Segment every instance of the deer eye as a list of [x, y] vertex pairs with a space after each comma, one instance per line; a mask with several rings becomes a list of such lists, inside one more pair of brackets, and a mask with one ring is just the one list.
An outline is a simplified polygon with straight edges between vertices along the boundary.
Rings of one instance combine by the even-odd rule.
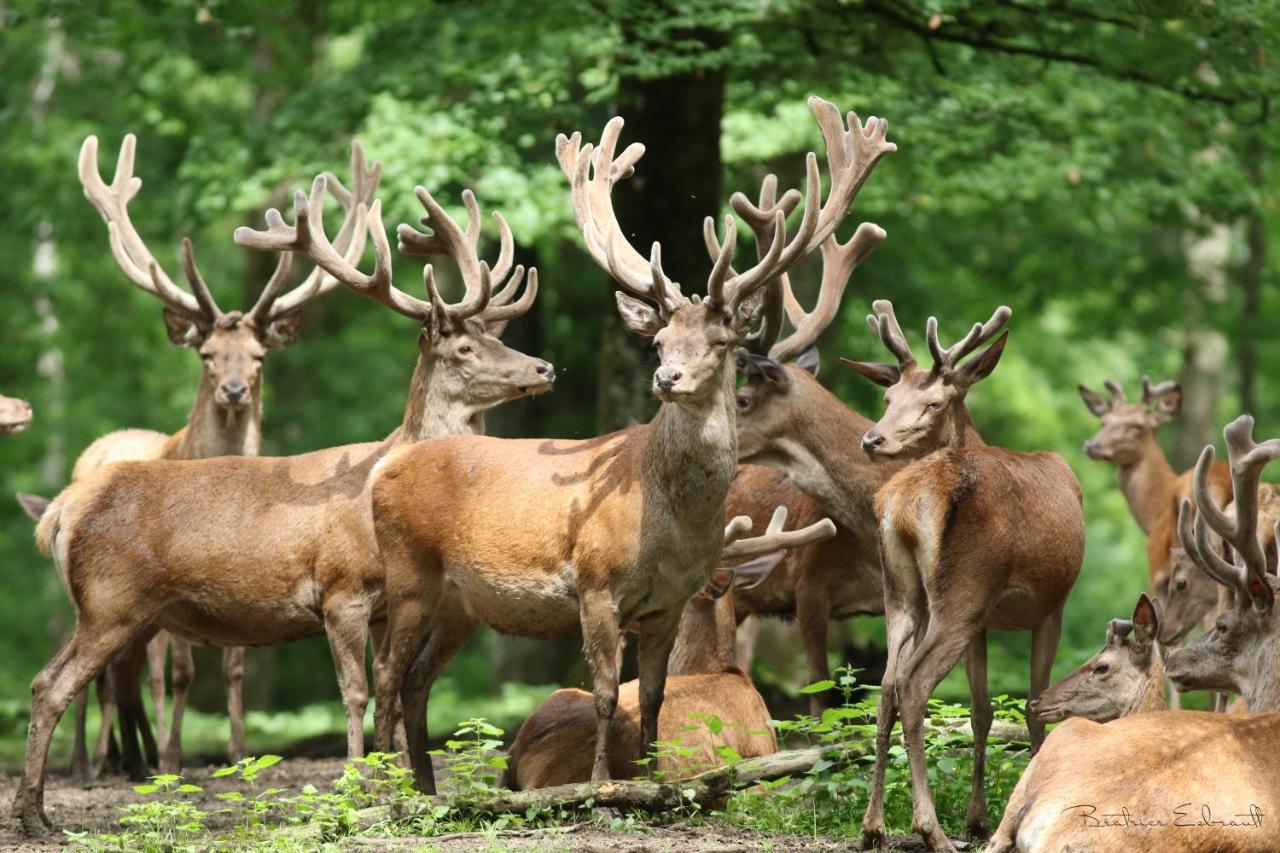
[[719, 340], [713, 341], [712, 346], [715, 348], [720, 349], [725, 348], [728, 344], [728, 340], [726, 339]]
[[931, 411], [935, 411], [941, 408], [941, 403], [936, 401], [926, 404], [925, 409]]
[[1104, 675], [1109, 672], [1110, 669], [1109, 664], [1103, 663], [1099, 663], [1095, 668], [1094, 673], [1100, 675]]
[[746, 411], [750, 406], [750, 399], [747, 395], [736, 395], [736, 402], [737, 408], [741, 411]]
[[1219, 620], [1215, 627], [1216, 632], [1223, 635], [1227, 634], [1228, 630], [1225, 620]]
[[473, 353], [473, 349], [470, 345], [464, 344], [458, 348], [457, 352], [464, 355]]
[[1186, 590], [1188, 586], [1188, 581], [1184, 578], [1179, 578], [1175, 583], [1175, 589], [1181, 592]]

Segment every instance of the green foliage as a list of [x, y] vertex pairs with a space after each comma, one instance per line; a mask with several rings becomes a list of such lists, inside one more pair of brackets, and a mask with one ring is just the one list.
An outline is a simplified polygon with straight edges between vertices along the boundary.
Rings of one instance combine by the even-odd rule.
[[207, 834], [206, 823], [211, 815], [197, 807], [183, 795], [201, 792], [202, 787], [182, 782], [180, 775], [163, 774], [151, 777], [151, 783], [133, 786], [138, 794], [151, 795], [153, 799], [126, 807], [120, 821], [123, 831], [117, 834], [66, 833], [70, 841], [93, 850], [143, 850], [149, 853], [168, 853], [172, 851], [201, 849], [201, 841]]
[[496, 790], [495, 783], [499, 774], [508, 767], [506, 757], [497, 752], [502, 746], [503, 730], [480, 718], [474, 718], [461, 723], [454, 733], [453, 738], [446, 741], [443, 749], [433, 750], [429, 754], [441, 756], [448, 774], [443, 783], [444, 789], [454, 797], [463, 801], [492, 793]]

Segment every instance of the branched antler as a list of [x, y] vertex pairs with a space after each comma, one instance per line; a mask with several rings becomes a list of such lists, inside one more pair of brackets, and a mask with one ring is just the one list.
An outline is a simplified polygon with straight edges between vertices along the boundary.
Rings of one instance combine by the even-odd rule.
[[775, 511], [764, 534], [758, 537], [744, 538], [753, 525], [748, 516], [735, 516], [726, 527], [724, 543], [720, 560], [726, 561], [757, 557], [770, 552], [798, 547], [827, 539], [835, 535], [836, 529], [831, 519], [825, 518], [804, 528], [784, 532], [788, 512], [786, 506], [779, 506]]

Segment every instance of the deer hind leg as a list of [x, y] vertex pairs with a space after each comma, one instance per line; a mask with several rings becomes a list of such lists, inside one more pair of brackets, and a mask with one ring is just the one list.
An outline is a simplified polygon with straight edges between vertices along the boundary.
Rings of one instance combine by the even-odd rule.
[[43, 798], [49, 746], [54, 729], [67, 706], [129, 641], [137, 629], [134, 625], [120, 624], [104, 629], [92, 629], [82, 618], [69, 642], [32, 681], [32, 712], [29, 727], [23, 774], [12, 807], [12, 814], [20, 823], [25, 834], [32, 835], [52, 826], [43, 809]]
[[[394, 751], [403, 754], [407, 754], [408, 749], [402, 709], [397, 695], [394, 711], [395, 719], [393, 737], [393, 742]], [[374, 655], [376, 656], [378, 650], [381, 646], [386, 632], [386, 620], [380, 620], [370, 624], [369, 629]]]
[[[810, 684], [831, 678], [827, 654], [828, 631], [831, 607], [826, 591], [811, 584], [802, 584], [796, 589], [797, 603], [797, 620], [805, 652], [808, 670], [808, 680]], [[826, 691], [809, 695], [810, 713], [819, 717], [828, 705]]]
[[[1060, 606], [1032, 630], [1032, 642], [1029, 702], [1035, 701], [1048, 686], [1052, 667], [1060, 638], [1062, 621], [1062, 608]], [[1027, 721], [1033, 755], [1038, 751], [1045, 738], [1045, 724], [1028, 714]]]
[[159, 631], [147, 644], [148, 685], [151, 694], [155, 721], [155, 735], [158, 742], [163, 743], [167, 740], [166, 693], [165, 669], [168, 656], [170, 637], [168, 631]]
[[975, 636], [968, 649], [965, 662], [971, 701], [971, 724], [974, 742], [972, 789], [966, 816], [966, 830], [969, 837], [975, 839], [986, 838], [990, 833], [985, 795], [985, 773], [986, 745], [993, 719], [993, 713], [988, 689], [987, 668], [987, 633], [984, 628]]
[[177, 774], [180, 770], [182, 763], [181, 733], [183, 720], [191, 683], [194, 677], [194, 667], [191, 642], [177, 636], [171, 636], [173, 705], [170, 725], [168, 733], [169, 738], [161, 758], [161, 772]]
[[98, 778], [120, 772], [119, 753], [115, 738], [114, 731], [117, 721], [116, 687], [111, 664], [108, 664], [96, 680], [97, 692], [100, 715], [100, 726], [93, 754], [94, 775]]
[[957, 613], [932, 612], [929, 626], [923, 638], [912, 651], [910, 661], [899, 673], [896, 688], [903, 728], [903, 737], [910, 767], [913, 799], [913, 828], [924, 840], [926, 849], [951, 853], [956, 849], [941, 829], [929, 786], [924, 743], [924, 724], [928, 700], [939, 682], [951, 671], [975, 639], [980, 623], [976, 616], [962, 611]]
[[[664, 699], [664, 691], [669, 657], [675, 641], [681, 610], [676, 609], [673, 617], [668, 617], [659, 624], [647, 625], [644, 633], [639, 636], [638, 653], [640, 720], [640, 735], [639, 748], [643, 754], [635, 758], [642, 758], [651, 750], [658, 739], [659, 716]], [[655, 761], [648, 765], [649, 776], [658, 769]]]
[[[228, 760], [233, 764], [245, 758], [243, 694], [243, 684], [245, 660], [245, 649], [241, 647], [224, 647], [222, 655], [222, 672], [227, 695], [229, 726]], [[361, 652], [363, 652], [363, 628], [361, 634]]]
[[121, 763], [126, 775], [134, 781], [144, 781], [150, 774], [151, 768], [157, 766], [159, 762], [155, 740], [143, 705], [141, 689], [142, 672], [146, 658], [146, 639], [140, 637], [128, 645], [124, 653], [116, 658], [111, 665], [115, 675], [121, 743]]
[[77, 694], [75, 702], [74, 733], [74, 739], [70, 771], [71, 778], [77, 782], [86, 782], [90, 777], [90, 767], [87, 746], [87, 714], [89, 698], [87, 687]]
[[604, 781], [610, 779], [609, 748], [611, 723], [617, 706], [619, 685], [618, 645], [621, 633], [617, 612], [609, 596], [595, 591], [581, 595], [581, 616], [584, 655], [592, 680], [593, 703], [596, 714], [596, 737], [591, 781]]
[[368, 603], [360, 597], [351, 600], [328, 602], [325, 609], [325, 628], [337, 674], [339, 686], [347, 716], [347, 759], [361, 758], [364, 754], [364, 718], [368, 702], [368, 682], [365, 665], [365, 652], [370, 611]]

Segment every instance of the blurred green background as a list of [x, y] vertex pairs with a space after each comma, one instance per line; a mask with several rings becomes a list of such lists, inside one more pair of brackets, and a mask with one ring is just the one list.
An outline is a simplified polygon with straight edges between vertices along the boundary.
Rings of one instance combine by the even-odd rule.
[[[224, 308], [252, 305], [273, 262], [237, 249], [230, 235], [327, 168], [345, 177], [348, 141], [358, 137], [386, 169], [381, 191], [387, 225], [416, 220], [415, 183], [454, 205], [464, 186], [511, 221], [524, 262], [538, 265], [543, 286], [534, 313], [512, 325], [508, 341], [557, 365], [555, 394], [509, 405], [488, 420], [493, 435], [589, 436], [650, 415], [648, 354], [622, 335], [612, 309], [612, 287], [582, 252], [553, 150], [555, 133], [580, 130], [593, 141], [611, 114], [627, 116], [624, 142], [645, 141], [650, 151], [617, 196], [620, 215], [637, 246], [661, 238], [666, 267], [692, 291], [708, 270], [699, 220], [725, 210], [732, 190], [754, 193], [768, 170], [798, 186], [805, 152], [822, 146], [804, 99], [814, 93], [861, 114], [886, 116], [899, 151], [881, 162], [840, 233], [867, 219], [886, 227], [890, 237], [857, 272], [839, 319], [822, 340], [823, 380], [850, 404], [874, 418], [880, 393], [839, 367], [836, 356], [880, 357], [862, 321], [872, 298], [890, 297], [915, 341], [932, 313], [950, 338], [1003, 302], [1015, 308], [1011, 342], [999, 369], [969, 400], [988, 442], [1064, 452], [1085, 488], [1088, 560], [1069, 604], [1057, 675], [1098, 647], [1107, 618], [1127, 614], [1146, 574], [1143, 541], [1107, 466], [1079, 452], [1096, 425], [1074, 388], [1114, 376], [1135, 394], [1140, 375], [1183, 380], [1187, 410], [1162, 436], [1179, 471], [1242, 409], [1258, 415], [1260, 438], [1280, 433], [1272, 330], [1279, 259], [1274, 105], [1280, 4], [1274, 1], [952, 0], [710, 0], [391, 2], [8, 2], [0, 2], [0, 218], [0, 390], [35, 404], [34, 428], [0, 443], [0, 493], [59, 491], [79, 451], [117, 427], [180, 428], [193, 396], [199, 359], [168, 344], [157, 301], [132, 287], [112, 262], [102, 221], [83, 197], [74, 168], [83, 137], [98, 134], [107, 178], [123, 134], [136, 133], [142, 190], [130, 208], [151, 249], [175, 273], [178, 239], [192, 236], [206, 276]], [[265, 454], [287, 454], [384, 436], [400, 421], [417, 335], [409, 321], [340, 289], [308, 310], [299, 344], [268, 359]], [[49, 563], [34, 550], [30, 522], [11, 501], [0, 508], [0, 700], [9, 712], [1, 736], [19, 750], [29, 680], [70, 631], [71, 611]], [[450, 670], [440, 713], [480, 711], [517, 722], [546, 684], [580, 680], [575, 643], [507, 641], [482, 633]], [[341, 730], [341, 711], [325, 641], [320, 640], [249, 652], [250, 739]], [[1028, 638], [1002, 635], [990, 660], [994, 692], [1024, 692]], [[215, 711], [222, 701], [216, 656], [202, 655], [194, 702]], [[840, 658], [882, 641], [879, 619], [842, 628]], [[800, 663], [768, 674], [777, 698], [804, 678]], [[397, 279], [414, 292], [420, 265], [397, 258]], [[810, 295], [819, 272], [813, 263], [792, 278]]]

